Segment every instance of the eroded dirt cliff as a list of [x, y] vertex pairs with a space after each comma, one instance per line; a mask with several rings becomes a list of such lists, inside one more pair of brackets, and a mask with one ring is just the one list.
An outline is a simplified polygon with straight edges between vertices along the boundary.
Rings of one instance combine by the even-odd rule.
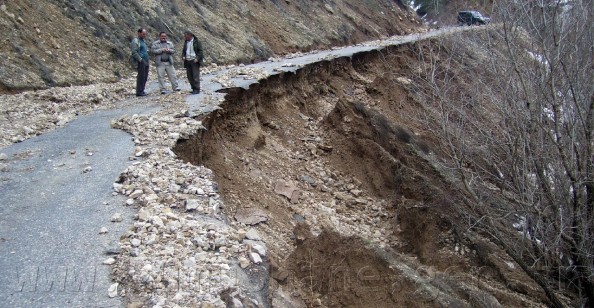
[[[498, 247], [481, 236], [467, 234], [459, 209], [465, 205], [447, 174], [435, 167], [442, 154], [428, 124], [422, 121], [438, 107], [422, 96], [424, 71], [431, 52], [443, 45], [437, 41], [401, 46], [310, 65], [296, 72], [271, 77], [247, 90], [233, 89], [221, 109], [201, 119], [207, 130], [179, 143], [174, 150], [180, 157], [196, 165], [203, 165], [213, 170], [225, 204], [224, 211], [233, 224], [245, 228], [253, 225], [267, 245], [270, 264], [270, 299], [273, 306], [381, 307], [472, 306], [542, 306], [547, 304], [542, 290]], [[440, 69], [473, 71], [477, 62], [437, 61]], [[475, 46], [465, 49], [471, 59], [481, 58], [481, 49]], [[461, 90], [473, 76], [469, 74], [454, 81]]]

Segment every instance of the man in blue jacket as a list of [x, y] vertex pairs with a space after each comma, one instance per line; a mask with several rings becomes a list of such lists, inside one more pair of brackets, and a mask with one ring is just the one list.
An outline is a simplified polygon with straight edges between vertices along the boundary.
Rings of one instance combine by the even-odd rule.
[[146, 96], [145, 88], [148, 77], [149, 69], [149, 60], [148, 47], [145, 42], [146, 34], [147, 34], [146, 29], [140, 28], [138, 31], [138, 36], [132, 40], [131, 45], [132, 58], [137, 64], [137, 75], [136, 92], [136, 96]]

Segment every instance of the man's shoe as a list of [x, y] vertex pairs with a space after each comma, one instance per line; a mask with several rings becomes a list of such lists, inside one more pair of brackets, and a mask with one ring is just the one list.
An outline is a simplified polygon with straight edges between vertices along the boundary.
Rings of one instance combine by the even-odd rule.
[[180, 89], [179, 87], [174, 90], [174, 91], [178, 92], [181, 91], [181, 87]]
[[164, 94], [168, 93], [164, 90], [163, 90], [159, 93]]
[[137, 97], [139, 97], [147, 96], [149, 94], [142, 92], [144, 93], [136, 94]]
[[198, 94], [201, 92], [199, 90], [195, 90], [190, 93], [192, 94]]

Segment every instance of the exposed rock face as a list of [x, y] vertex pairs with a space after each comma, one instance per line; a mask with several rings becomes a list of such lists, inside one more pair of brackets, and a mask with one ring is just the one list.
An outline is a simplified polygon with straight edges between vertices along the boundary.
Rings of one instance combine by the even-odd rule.
[[151, 0], [126, 1], [88, 0], [77, 1], [63, 0], [46, 0], [36, 1], [27, 0], [23, 1], [0, 1], [0, 27], [6, 42], [0, 46], [0, 91], [34, 89], [75, 84], [86, 84], [99, 81], [114, 81], [132, 71], [129, 64], [129, 42], [140, 26], [148, 29], [148, 41], [155, 39], [160, 31], [166, 31], [179, 50], [177, 59], [179, 65], [183, 30], [192, 30], [202, 40], [206, 53], [206, 62], [222, 63], [243, 62], [266, 59], [276, 54], [284, 54], [294, 51], [349, 44], [396, 34], [412, 33], [420, 24], [414, 13], [394, 1], [356, 1], [338, 0], [331, 3], [304, 1], [237, 1], [233, 0], [211, 1], [173, 1], [163, 2]]

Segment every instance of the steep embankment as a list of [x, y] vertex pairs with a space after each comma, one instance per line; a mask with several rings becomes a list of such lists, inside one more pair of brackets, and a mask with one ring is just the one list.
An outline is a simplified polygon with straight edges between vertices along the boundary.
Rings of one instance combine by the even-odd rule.
[[273, 55], [337, 45], [344, 45], [397, 34], [405, 34], [418, 31], [420, 24], [414, 13], [396, 1], [379, 0], [367, 1], [236, 1], [228, 0], [216, 1], [178, 0], [162, 2], [151, 0], [117, 1], [26, 0], [22, 1], [0, 1], [0, 30], [4, 35], [5, 43], [0, 46], [0, 91], [10, 91], [76, 84], [85, 84], [100, 81], [112, 81], [131, 72], [128, 63], [128, 42], [139, 27], [147, 27], [151, 41], [161, 31], [170, 32], [170, 38], [179, 47], [184, 29], [190, 29], [203, 41], [206, 52], [207, 62], [218, 63], [248, 62], [266, 59]]
[[[241, 229], [253, 224], [268, 248], [267, 256], [270, 260], [270, 296], [274, 307], [301, 306], [357, 307], [506, 306], [539, 306], [547, 303], [542, 290], [496, 245], [476, 235], [470, 237], [460, 215], [464, 197], [434, 164], [443, 158], [428, 122], [439, 107], [425, 97], [426, 69], [461, 71], [474, 71], [478, 62], [445, 61], [447, 48], [437, 56], [431, 53], [446, 46], [434, 41], [397, 47], [309, 65], [294, 74], [289, 73], [272, 77], [247, 90], [235, 89], [229, 93], [221, 109], [203, 119], [207, 130], [186, 141], [180, 141], [175, 151], [184, 160], [213, 169], [224, 202], [224, 209], [230, 220]], [[470, 46], [464, 49], [470, 59], [481, 59], [480, 46]], [[454, 80], [462, 90], [473, 75], [469, 74]], [[240, 253], [240, 258], [248, 259], [249, 251]], [[247, 264], [247, 271], [257, 267]], [[465, 38], [456, 36], [451, 42]]]

